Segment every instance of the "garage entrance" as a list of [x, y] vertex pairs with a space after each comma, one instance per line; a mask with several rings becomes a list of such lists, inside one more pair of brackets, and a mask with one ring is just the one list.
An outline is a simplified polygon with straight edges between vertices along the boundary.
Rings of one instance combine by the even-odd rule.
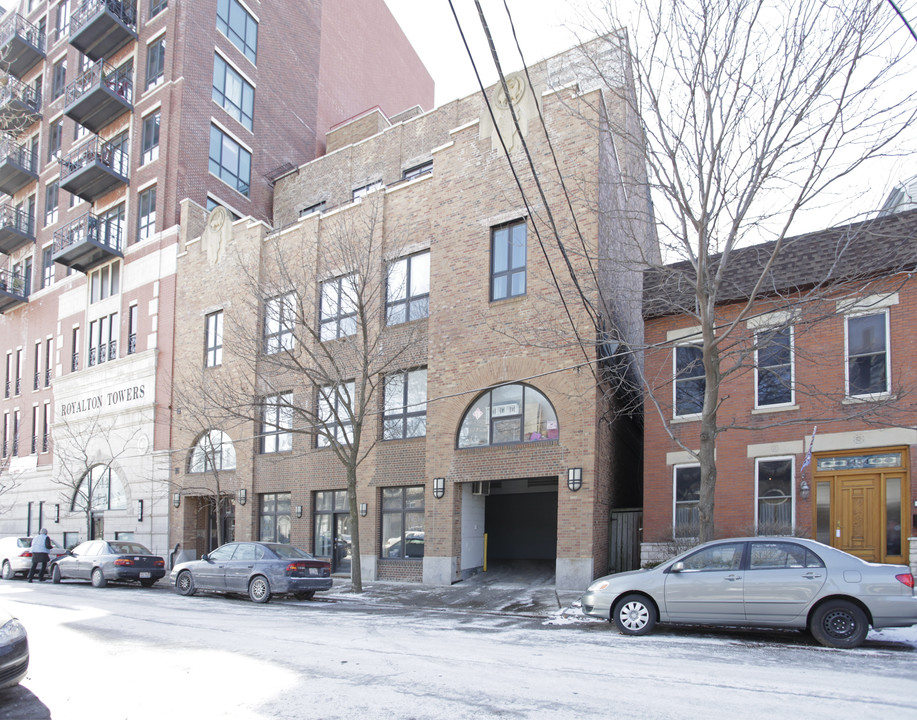
[[470, 574], [483, 567], [485, 558], [484, 535], [487, 535], [486, 559], [489, 571], [499, 571], [511, 576], [527, 572], [544, 573], [546, 569], [553, 575], [557, 554], [557, 521], [558, 481], [556, 476], [515, 480], [502, 480], [478, 483], [467, 483], [462, 485], [462, 574]]

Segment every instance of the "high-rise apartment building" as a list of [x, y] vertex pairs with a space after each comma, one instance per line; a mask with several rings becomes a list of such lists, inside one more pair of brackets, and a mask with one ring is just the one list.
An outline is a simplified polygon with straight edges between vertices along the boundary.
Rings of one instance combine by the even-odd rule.
[[327, 129], [373, 105], [390, 114], [432, 105], [433, 82], [382, 0], [289, 1], [281, 0], [22, 0], [0, 20], [0, 204], [0, 361], [6, 364], [0, 414], [2, 428], [0, 534], [35, 532], [42, 525], [67, 546], [89, 537], [134, 538], [161, 552], [167, 550], [172, 461], [169, 419], [180, 202], [186, 199], [208, 210], [223, 205], [231, 215], [271, 223], [273, 179], [323, 153]]

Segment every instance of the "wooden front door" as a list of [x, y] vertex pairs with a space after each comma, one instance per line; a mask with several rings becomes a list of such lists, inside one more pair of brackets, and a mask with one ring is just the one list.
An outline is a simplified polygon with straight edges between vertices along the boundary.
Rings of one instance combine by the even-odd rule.
[[871, 475], [840, 477], [836, 480], [835, 530], [832, 545], [870, 562], [881, 562], [883, 558], [883, 541], [881, 476], [877, 474]]

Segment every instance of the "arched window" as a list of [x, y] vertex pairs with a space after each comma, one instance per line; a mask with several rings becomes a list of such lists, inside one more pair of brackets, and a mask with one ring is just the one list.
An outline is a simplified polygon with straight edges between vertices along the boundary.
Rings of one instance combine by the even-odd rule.
[[189, 473], [198, 473], [225, 470], [234, 470], [236, 466], [236, 457], [233, 444], [228, 435], [218, 430], [210, 430], [203, 434], [199, 439], [192, 451], [189, 464]]
[[540, 392], [532, 387], [520, 383], [496, 388], [480, 395], [467, 409], [460, 426], [457, 444], [459, 448], [548, 440], [558, 439], [558, 426], [556, 413], [547, 398]]
[[76, 491], [71, 504], [71, 511], [82, 511], [91, 510], [96, 511], [124, 509], [126, 505], [126, 495], [122, 483], [108, 465], [96, 465], [87, 472]]

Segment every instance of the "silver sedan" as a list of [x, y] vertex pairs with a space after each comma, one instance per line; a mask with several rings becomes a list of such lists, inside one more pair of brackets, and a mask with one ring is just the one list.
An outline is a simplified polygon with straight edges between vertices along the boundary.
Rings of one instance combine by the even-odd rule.
[[590, 585], [579, 601], [585, 614], [613, 621], [623, 634], [640, 635], [650, 632], [657, 622], [702, 625], [770, 627], [808, 629], [819, 642], [829, 647], [852, 648], [863, 643], [869, 628], [904, 627], [917, 624], [917, 600], [914, 577], [906, 566], [869, 563], [851, 555], [812, 540], [792, 537], [757, 537], [718, 540], [698, 546], [653, 568], [600, 577]]

